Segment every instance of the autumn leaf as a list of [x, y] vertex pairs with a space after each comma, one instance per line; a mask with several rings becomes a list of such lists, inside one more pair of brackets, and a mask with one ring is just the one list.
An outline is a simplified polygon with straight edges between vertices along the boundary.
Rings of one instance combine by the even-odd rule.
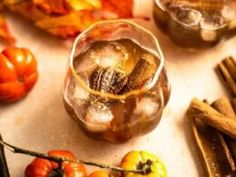
[[[36, 26], [56, 36], [59, 36], [65, 38], [76, 36], [79, 33], [95, 22], [102, 20], [110, 19], [123, 18], [132, 18], [133, 0], [4, 0], [7, 8], [13, 11], [17, 12], [33, 21]], [[19, 3], [14, 3], [14, 1], [22, 1]]]
[[70, 7], [67, 1], [63, 0], [33, 0], [34, 5], [39, 8], [43, 10], [45, 13], [50, 14], [66, 14], [70, 12]]
[[2, 12], [2, 6], [0, 6], [0, 38], [4, 41], [10, 45], [14, 45], [15, 44], [15, 40], [13, 36], [12, 36], [10, 32], [4, 16]]
[[77, 11], [82, 10], [87, 10], [98, 9], [102, 8], [102, 5], [100, 0], [67, 0], [67, 1], [71, 6], [73, 9]]
[[103, 5], [103, 8], [106, 10], [113, 12], [117, 14], [119, 18], [123, 18], [132, 17], [133, 0], [101, 0]]

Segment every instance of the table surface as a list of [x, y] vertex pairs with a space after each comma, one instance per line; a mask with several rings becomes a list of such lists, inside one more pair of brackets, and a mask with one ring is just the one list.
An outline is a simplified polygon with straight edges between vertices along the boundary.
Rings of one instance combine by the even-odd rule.
[[[80, 159], [84, 159], [117, 165], [124, 154], [131, 150], [147, 150], [159, 156], [167, 166], [169, 177], [200, 177], [204, 176], [201, 164], [191, 131], [188, 119], [185, 115], [186, 110], [191, 100], [195, 96], [201, 99], [207, 98], [211, 101], [220, 97], [225, 96], [225, 91], [213, 69], [218, 62], [224, 57], [231, 55], [236, 57], [236, 49], [235, 51], [236, 37], [222, 43], [211, 49], [191, 51], [181, 48], [172, 43], [169, 39], [158, 30], [153, 21], [135, 20], [154, 33], [159, 40], [165, 56], [167, 69], [172, 88], [171, 98], [166, 108], [159, 125], [154, 131], [147, 135], [139, 138], [133, 139], [127, 143], [116, 145], [94, 140], [87, 137], [83, 134], [74, 121], [69, 118], [64, 108], [62, 100], [62, 91], [67, 62], [71, 46], [71, 41], [64, 41], [56, 38], [34, 27], [23, 19], [15, 15], [7, 14], [7, 18], [11, 29], [17, 40], [17, 46], [30, 48], [37, 58], [40, 75], [38, 82], [32, 92], [23, 100], [14, 104], [0, 106], [0, 129], [3, 136], [6, 141], [15, 145], [26, 148], [42, 152], [46, 152], [51, 149], [68, 149], [74, 152]], [[31, 157], [13, 154], [7, 150], [6, 155], [9, 166], [11, 177], [20, 177], [24, 176], [24, 168], [32, 159]], [[135, 0], [135, 10], [137, 16], [147, 15], [152, 16], [152, 0]], [[90, 166], [89, 171], [93, 170]]]

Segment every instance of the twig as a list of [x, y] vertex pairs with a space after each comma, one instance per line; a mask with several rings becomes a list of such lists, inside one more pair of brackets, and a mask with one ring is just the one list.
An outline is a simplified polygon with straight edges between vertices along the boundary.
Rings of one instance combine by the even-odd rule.
[[[10, 176], [6, 160], [5, 155], [4, 149], [2, 145], [0, 145], [0, 176], [3, 177], [10, 177]], [[0, 140], [2, 140], [1, 133], [0, 135]]]
[[52, 161], [58, 163], [60, 163], [66, 161], [71, 161], [71, 160], [64, 158], [52, 156], [48, 156], [47, 154], [40, 153], [28, 150], [21, 148], [15, 146], [5, 142], [1, 140], [0, 139], [0, 144], [2, 145], [9, 150], [14, 153], [16, 153], [25, 154], [30, 156], [37, 157]]
[[137, 173], [142, 174], [147, 174], [146, 170], [144, 169], [132, 170], [124, 169], [124, 168], [107, 165], [94, 162], [87, 161], [83, 160], [79, 160], [79, 159], [75, 161], [65, 158], [58, 157], [54, 156], [50, 156], [46, 154], [41, 153], [29, 150], [21, 148], [15, 146], [5, 142], [1, 140], [0, 139], [0, 144], [2, 145], [9, 150], [14, 153], [16, 153], [28, 155], [44, 159], [55, 162], [59, 164], [68, 161], [66, 162], [78, 163], [82, 163], [87, 165], [94, 166], [102, 168], [109, 169], [114, 171], [123, 172]]

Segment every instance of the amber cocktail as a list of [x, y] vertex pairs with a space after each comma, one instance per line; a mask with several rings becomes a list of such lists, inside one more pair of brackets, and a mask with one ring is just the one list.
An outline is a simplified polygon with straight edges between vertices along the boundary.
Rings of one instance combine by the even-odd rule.
[[164, 67], [164, 59], [157, 40], [150, 32], [134, 23], [126, 20], [109, 21], [99, 22], [90, 27], [76, 38], [71, 53], [67, 75], [65, 80], [64, 101], [66, 109], [70, 116], [75, 120], [85, 133], [91, 137], [96, 138], [103, 139], [113, 143], [118, 143], [123, 142], [133, 137], [148, 133], [156, 127], [161, 117], [163, 109], [169, 98], [170, 91], [169, 84]]

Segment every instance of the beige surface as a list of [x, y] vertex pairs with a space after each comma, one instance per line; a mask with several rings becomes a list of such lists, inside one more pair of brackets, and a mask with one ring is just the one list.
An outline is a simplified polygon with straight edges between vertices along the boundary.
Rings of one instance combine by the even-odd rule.
[[[135, 149], [141, 149], [150, 151], [158, 155], [166, 164], [168, 171], [169, 177], [194, 177], [203, 176], [201, 172], [202, 170], [192, 138], [187, 119], [184, 114], [190, 101], [193, 96], [197, 96], [201, 98], [207, 98], [211, 101], [223, 95], [223, 89], [213, 70], [213, 68], [220, 59], [228, 55], [232, 55], [236, 57], [236, 49], [235, 51], [236, 37], [211, 49], [194, 52], [189, 52], [176, 46], [169, 41], [169, 39], [161, 34], [152, 22], [145, 22], [138, 20], [146, 27], [155, 33], [159, 39], [166, 58], [166, 62], [169, 76], [172, 86], [172, 93], [170, 101], [163, 116], [159, 126], [151, 133], [145, 136], [120, 145], [113, 145], [87, 138], [65, 112], [62, 101], [62, 88], [70, 46], [72, 42], [64, 42], [49, 35], [31, 26], [27, 22], [16, 16], [8, 15], [8, 19], [12, 30], [17, 37], [18, 46], [30, 48], [37, 57], [39, 66], [40, 77], [33, 91], [23, 100], [15, 104], [0, 107], [0, 130], [5, 140], [19, 146], [39, 151], [45, 152], [50, 149], [59, 148], [71, 149], [79, 158], [107, 163], [118, 164], [120, 159], [127, 151]], [[24, 176], [24, 168], [30, 162], [32, 158], [21, 155], [17, 155], [7, 152], [7, 158], [12, 177], [20, 177]], [[152, 5], [151, 0], [137, 0], [135, 11], [139, 15], [151, 15], [151, 9]]]

